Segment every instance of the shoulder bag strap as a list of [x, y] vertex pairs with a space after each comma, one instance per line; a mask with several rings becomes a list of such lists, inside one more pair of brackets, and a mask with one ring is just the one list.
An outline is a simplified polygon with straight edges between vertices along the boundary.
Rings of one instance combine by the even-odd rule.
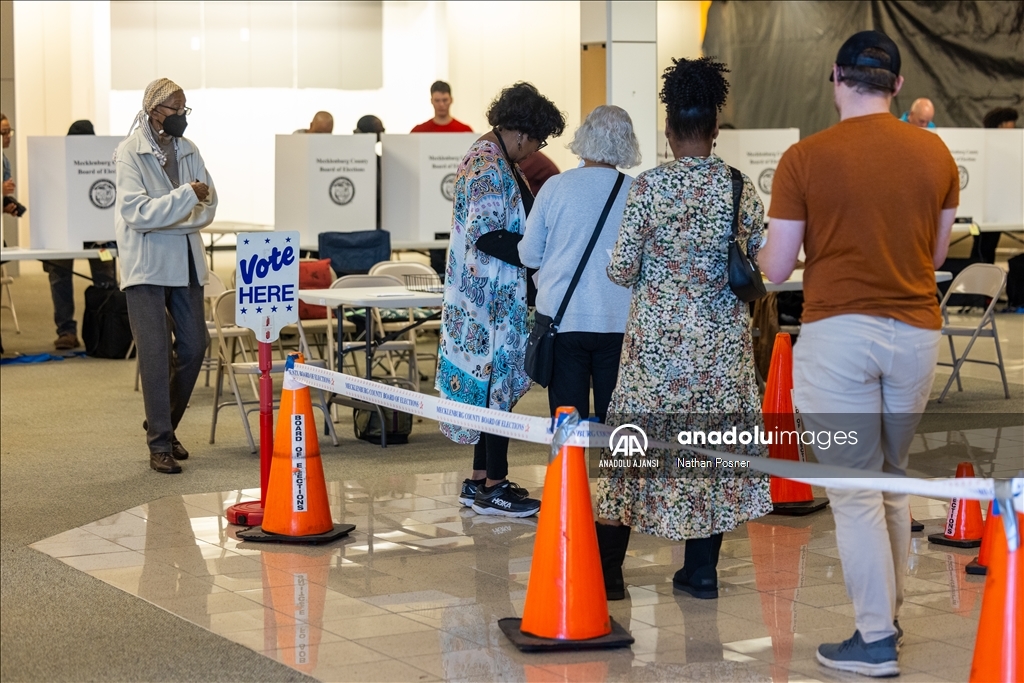
[[731, 237], [730, 241], [735, 243], [738, 238], [738, 230], [739, 214], [743, 184], [742, 175], [740, 171], [734, 167], [728, 166], [731, 173], [733, 196], [732, 227]]
[[593, 234], [569, 285], [557, 313], [552, 322], [552, 326], [557, 330], [573, 293], [579, 281], [604, 225], [625, 178], [623, 173], [619, 172], [616, 181], [603, 209]]

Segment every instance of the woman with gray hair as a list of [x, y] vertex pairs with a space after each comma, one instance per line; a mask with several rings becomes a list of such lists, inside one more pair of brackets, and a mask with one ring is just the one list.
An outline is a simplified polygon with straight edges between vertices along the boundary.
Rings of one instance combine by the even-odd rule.
[[617, 172], [616, 167], [630, 168], [640, 163], [639, 145], [627, 111], [612, 105], [597, 107], [578, 129], [568, 148], [582, 160], [582, 166], [549, 178], [538, 195], [519, 246], [520, 259], [528, 268], [537, 268], [538, 293], [536, 307], [539, 322], [556, 317], [606, 205], [611, 205], [591, 252], [566, 305], [555, 336], [553, 372], [547, 392], [552, 415], [558, 406], [575, 406], [582, 419], [590, 416], [590, 392], [593, 385], [593, 412], [603, 423], [617, 378], [620, 354], [631, 297], [631, 289], [611, 283], [606, 274], [610, 256], [618, 237], [619, 227], [632, 179]]
[[189, 455], [174, 433], [183, 415], [200, 371], [208, 340], [203, 293], [208, 276], [199, 230], [213, 221], [217, 204], [215, 188], [196, 146], [183, 136], [189, 110], [182, 88], [164, 77], [147, 85], [142, 106], [126, 138], [115, 151], [116, 192], [115, 223], [122, 287], [127, 298], [128, 314], [138, 354], [151, 468], [162, 473], [181, 473], [179, 462]]

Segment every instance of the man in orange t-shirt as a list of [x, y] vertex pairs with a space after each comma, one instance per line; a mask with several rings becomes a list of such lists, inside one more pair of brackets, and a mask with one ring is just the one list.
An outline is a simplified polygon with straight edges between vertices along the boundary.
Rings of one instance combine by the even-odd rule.
[[[816, 434], [814, 450], [819, 462], [873, 472], [905, 474], [909, 459], [909, 447], [932, 387], [942, 323], [935, 292], [934, 270], [944, 261], [959, 196], [957, 166], [940, 138], [922, 129], [904, 124], [890, 113], [891, 100], [903, 85], [896, 43], [877, 31], [863, 31], [852, 36], [840, 49], [831, 73], [841, 122], [792, 146], [781, 159], [773, 180], [768, 240], [759, 253], [759, 265], [772, 282], [781, 282], [791, 275], [802, 245], [806, 254], [803, 323], [794, 352], [794, 400], [807, 430]], [[902, 633], [897, 622], [910, 547], [909, 496], [872, 490], [828, 489], [846, 586], [854, 607], [857, 632], [844, 643], [819, 645], [817, 660], [829, 667], [874, 676], [898, 675], [897, 649]], [[840, 444], [836, 432], [847, 432]]]
[[432, 132], [472, 132], [471, 127], [453, 118], [450, 114], [450, 108], [453, 100], [449, 83], [438, 80], [431, 85], [431, 102], [435, 113], [433, 118], [423, 123], [417, 125], [412, 129], [411, 133]]

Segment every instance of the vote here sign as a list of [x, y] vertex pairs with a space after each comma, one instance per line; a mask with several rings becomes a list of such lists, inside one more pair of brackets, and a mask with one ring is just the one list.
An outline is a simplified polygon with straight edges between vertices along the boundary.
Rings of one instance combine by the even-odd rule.
[[236, 321], [238, 325], [253, 330], [259, 342], [268, 343], [278, 339], [281, 328], [298, 321], [299, 231], [275, 231], [239, 233], [237, 237], [236, 292]]

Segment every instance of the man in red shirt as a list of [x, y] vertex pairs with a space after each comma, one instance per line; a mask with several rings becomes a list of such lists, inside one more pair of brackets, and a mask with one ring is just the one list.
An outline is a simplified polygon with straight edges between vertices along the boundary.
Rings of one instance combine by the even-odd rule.
[[453, 118], [450, 114], [450, 108], [453, 101], [449, 83], [438, 80], [431, 85], [431, 103], [434, 109], [434, 117], [426, 122], [417, 125], [412, 129], [411, 133], [434, 132], [473, 132], [469, 126]]
[[[794, 354], [794, 401], [808, 430], [819, 435], [814, 447], [818, 462], [865, 471], [863, 477], [907, 473], [910, 446], [931, 390], [943, 321], [935, 294], [934, 270], [944, 261], [959, 198], [959, 176], [955, 162], [940, 138], [918, 127], [903, 125], [889, 110], [903, 83], [898, 46], [876, 30], [853, 35], [839, 50], [831, 75], [840, 122], [791, 146], [781, 158], [773, 180], [769, 235], [758, 255], [759, 266], [773, 283], [790, 276], [802, 245], [806, 254], [802, 326]], [[903, 634], [898, 622], [910, 552], [909, 501], [907, 494], [827, 487], [834, 518], [838, 551], [858, 630], [845, 642], [819, 645], [816, 659], [828, 667], [874, 676], [899, 675], [898, 650]], [[844, 441], [824, 442], [824, 437], [845, 431]]]

